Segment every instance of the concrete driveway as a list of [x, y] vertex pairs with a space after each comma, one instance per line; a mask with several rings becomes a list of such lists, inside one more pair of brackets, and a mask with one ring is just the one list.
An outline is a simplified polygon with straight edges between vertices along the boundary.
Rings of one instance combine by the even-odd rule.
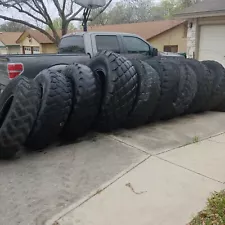
[[[133, 130], [121, 130], [111, 135], [95, 134], [89, 135], [86, 139], [72, 145], [51, 147], [44, 152], [24, 155], [15, 161], [9, 162], [0, 161], [0, 198], [1, 202], [0, 207], [0, 224], [14, 225], [18, 224], [27, 225], [39, 224], [62, 225], [83, 224], [88, 225], [135, 224], [182, 224], [187, 221], [187, 217], [201, 208], [207, 196], [211, 191], [223, 188], [225, 179], [225, 173], [223, 161], [225, 154], [223, 143], [224, 136], [216, 136], [225, 132], [225, 113], [210, 112], [204, 114], [194, 115], [165, 122], [158, 123]], [[167, 219], [176, 214], [177, 210], [182, 213], [175, 216], [179, 222]], [[195, 207], [189, 208], [193, 201], [196, 201]], [[153, 216], [146, 218], [147, 213]], [[182, 148], [177, 147], [188, 145]], [[208, 140], [211, 136], [215, 137]]]

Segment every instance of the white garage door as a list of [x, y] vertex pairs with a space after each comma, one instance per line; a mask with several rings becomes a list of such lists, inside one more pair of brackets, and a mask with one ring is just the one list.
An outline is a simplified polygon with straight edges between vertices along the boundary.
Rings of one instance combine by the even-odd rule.
[[199, 60], [214, 60], [219, 62], [225, 66], [225, 25], [204, 25], [200, 27], [200, 34], [199, 53]]
[[24, 47], [24, 53], [27, 54], [31, 54], [31, 47]]

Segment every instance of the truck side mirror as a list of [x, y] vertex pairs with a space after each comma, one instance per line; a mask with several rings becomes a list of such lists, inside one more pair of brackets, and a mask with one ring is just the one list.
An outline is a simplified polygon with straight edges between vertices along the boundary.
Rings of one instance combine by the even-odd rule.
[[152, 50], [152, 56], [158, 56], [158, 49], [154, 48]]

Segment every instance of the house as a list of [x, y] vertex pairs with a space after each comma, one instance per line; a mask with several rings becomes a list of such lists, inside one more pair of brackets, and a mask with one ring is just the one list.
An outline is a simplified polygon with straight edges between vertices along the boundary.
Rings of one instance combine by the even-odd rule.
[[50, 53], [56, 53], [57, 51], [57, 46], [45, 35], [37, 30], [29, 29], [25, 31], [18, 37], [18, 38], [16, 42], [20, 45], [21, 51], [20, 49], [21, 54], [31, 54]]
[[188, 8], [176, 15], [177, 17], [188, 20], [187, 48], [187, 56], [190, 58], [195, 58], [199, 60], [215, 60], [219, 62], [225, 66], [225, 0], [205, 0]]
[[187, 23], [183, 20], [164, 20], [160, 21], [154, 21], [137, 23], [123, 24], [110, 25], [98, 26], [93, 26], [88, 28], [89, 31], [112, 32], [118, 32], [133, 33], [139, 35], [160, 51], [175, 52], [186, 52], [186, 48], [187, 44], [186, 42], [187, 30]]
[[18, 38], [19, 38], [22, 33], [20, 32], [0, 32], [0, 54], [20, 54], [20, 45], [17, 43], [16, 42]]

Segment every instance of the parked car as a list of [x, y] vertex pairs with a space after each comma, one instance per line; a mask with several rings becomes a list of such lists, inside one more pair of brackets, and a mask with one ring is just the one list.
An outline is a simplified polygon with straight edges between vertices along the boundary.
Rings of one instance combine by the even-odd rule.
[[59, 44], [58, 50], [58, 54], [45, 54], [25, 55], [21, 54], [13, 55], [4, 55], [0, 56], [0, 91], [4, 90], [4, 87], [8, 84], [10, 80], [20, 75], [30, 78], [34, 78], [38, 73], [44, 69], [64, 64], [65, 65], [71, 64], [75, 62], [83, 64], [87, 63], [89, 59], [95, 56], [99, 52], [103, 50], [109, 50], [126, 56], [128, 59], [133, 58], [146, 59], [157, 56], [168, 57], [184, 57], [179, 54], [173, 53], [159, 53], [157, 49], [140, 37], [134, 34], [124, 33], [102, 32], [77, 32], [63, 36]]

